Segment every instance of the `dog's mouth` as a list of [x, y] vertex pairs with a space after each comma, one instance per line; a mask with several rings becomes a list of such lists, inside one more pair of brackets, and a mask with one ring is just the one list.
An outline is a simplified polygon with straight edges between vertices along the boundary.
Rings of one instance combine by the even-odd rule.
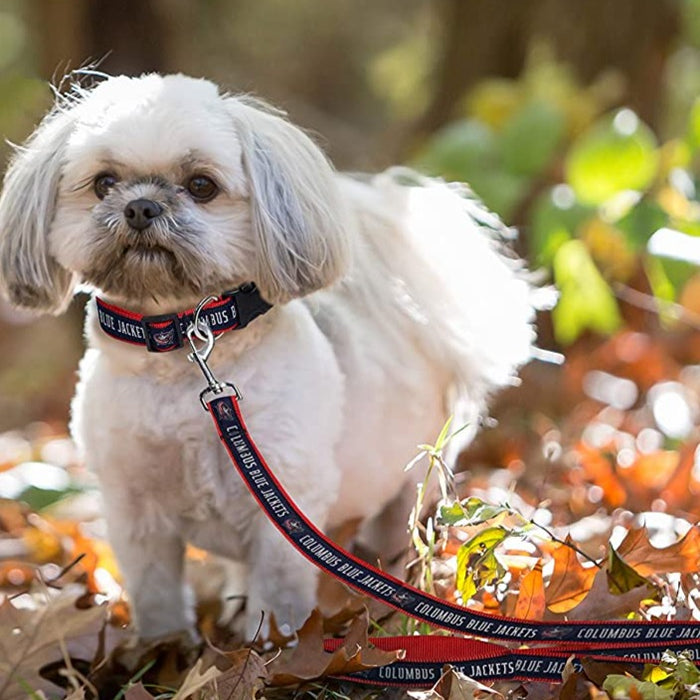
[[93, 264], [83, 272], [85, 280], [100, 288], [103, 292], [112, 293], [136, 299], [160, 295], [173, 294], [183, 289], [188, 289], [197, 285], [184, 268], [176, 252], [166, 246], [149, 241], [128, 242], [109, 256], [95, 258]]
[[175, 258], [173, 251], [159, 244], [140, 243], [126, 245], [123, 250], [123, 255], [126, 256], [130, 255], [137, 256], [147, 262], [151, 259], [155, 261], [159, 261], [164, 257]]

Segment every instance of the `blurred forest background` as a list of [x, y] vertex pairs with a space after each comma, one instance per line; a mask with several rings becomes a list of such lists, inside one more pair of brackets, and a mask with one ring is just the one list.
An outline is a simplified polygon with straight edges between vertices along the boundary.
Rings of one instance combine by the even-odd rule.
[[[564, 3], [553, 0], [331, 0], [199, 0], [122, 0], [2, 0], [0, 7], [0, 135], [20, 144], [51, 103], [47, 81], [58, 83], [64, 73], [93, 61], [108, 73], [180, 72], [209, 77], [231, 90], [253, 92], [286, 109], [293, 120], [314, 133], [340, 169], [377, 170], [396, 163], [408, 163], [445, 178], [468, 181], [489, 206], [521, 231], [521, 253], [554, 276], [563, 294], [551, 329], [549, 318], [543, 318], [542, 345], [565, 347], [589, 331], [611, 334], [640, 306], [667, 330], [684, 320], [695, 327], [700, 309], [700, 280], [689, 263], [649, 254], [648, 241], [653, 232], [666, 226], [693, 236], [700, 234], [695, 188], [700, 140], [700, 107], [693, 102], [700, 91], [700, 1], [691, 0], [590, 0]], [[82, 344], [78, 329], [83, 301], [80, 297], [66, 318], [36, 320], [0, 306], [0, 430], [34, 420], [64, 420]], [[0, 155], [5, 163], [11, 149], [3, 144]]]

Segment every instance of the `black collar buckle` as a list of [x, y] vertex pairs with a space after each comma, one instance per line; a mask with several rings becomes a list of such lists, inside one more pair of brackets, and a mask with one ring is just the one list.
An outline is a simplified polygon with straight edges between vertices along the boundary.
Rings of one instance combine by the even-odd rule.
[[273, 306], [262, 298], [258, 289], [254, 283], [251, 282], [243, 284], [236, 289], [225, 292], [222, 296], [232, 298], [235, 304], [238, 321], [238, 327], [242, 328], [248, 325], [254, 319], [268, 311]]

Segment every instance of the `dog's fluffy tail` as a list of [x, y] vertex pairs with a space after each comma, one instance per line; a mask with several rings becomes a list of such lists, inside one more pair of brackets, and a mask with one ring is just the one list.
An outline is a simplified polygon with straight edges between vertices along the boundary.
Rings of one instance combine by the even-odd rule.
[[350, 284], [360, 283], [366, 295], [385, 298], [388, 291], [393, 297], [394, 319], [384, 319], [388, 332], [392, 321], [400, 325], [410, 322], [414, 338], [431, 358], [441, 363], [451, 374], [457, 395], [468, 398], [471, 405], [482, 407], [487, 396], [494, 390], [513, 382], [517, 368], [530, 359], [534, 341], [532, 291], [524, 264], [508, 252], [504, 239], [510, 232], [496, 216], [488, 212], [468, 188], [424, 177], [406, 169], [392, 169], [366, 182], [349, 184], [362, 202], [358, 214], [364, 250], [356, 254], [372, 256], [373, 262], [366, 261], [358, 268], [371, 271], [365, 279], [353, 279]]

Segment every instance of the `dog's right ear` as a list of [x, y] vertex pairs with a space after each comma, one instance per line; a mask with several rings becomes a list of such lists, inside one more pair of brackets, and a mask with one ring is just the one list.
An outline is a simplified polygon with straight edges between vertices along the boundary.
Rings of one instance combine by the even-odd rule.
[[54, 259], [49, 250], [48, 234], [54, 217], [65, 147], [74, 123], [72, 110], [56, 110], [46, 117], [25, 144], [17, 149], [7, 169], [0, 201], [0, 289], [15, 306], [53, 313], [63, 312], [71, 297], [74, 285], [74, 275], [64, 268]]

